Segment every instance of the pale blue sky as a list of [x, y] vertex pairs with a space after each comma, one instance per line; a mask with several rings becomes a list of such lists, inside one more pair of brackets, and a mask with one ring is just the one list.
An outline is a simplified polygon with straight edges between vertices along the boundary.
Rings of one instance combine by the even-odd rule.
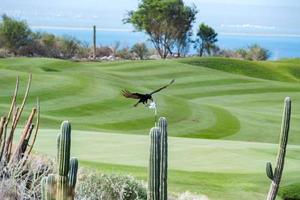
[[[184, 0], [188, 5], [195, 4], [199, 11], [197, 18], [197, 23], [204, 22], [215, 28], [218, 32], [233, 33], [277, 34], [300, 34], [300, 0], [195, 0]], [[49, 1], [37, 0], [0, 0], [0, 14], [6, 13], [20, 19], [26, 19], [31, 26], [54, 26], [77, 27], [89, 27], [95, 23], [98, 28], [109, 29], [130, 29], [130, 25], [124, 25], [121, 20], [125, 17], [126, 11], [135, 9], [140, 1], [134, 0], [53, 0]]]

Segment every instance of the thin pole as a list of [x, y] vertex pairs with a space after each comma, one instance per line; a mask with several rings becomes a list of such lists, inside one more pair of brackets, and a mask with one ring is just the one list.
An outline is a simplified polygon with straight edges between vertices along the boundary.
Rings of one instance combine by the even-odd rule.
[[96, 27], [94, 24], [93, 29], [93, 58], [95, 61], [96, 57]]

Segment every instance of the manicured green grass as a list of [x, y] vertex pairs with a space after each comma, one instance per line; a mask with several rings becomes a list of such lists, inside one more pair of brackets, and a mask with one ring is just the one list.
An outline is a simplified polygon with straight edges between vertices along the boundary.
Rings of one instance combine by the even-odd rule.
[[[241, 197], [246, 200], [254, 199], [264, 199], [269, 187], [270, 182], [264, 172], [266, 162], [269, 161], [275, 163], [277, 148], [276, 144], [245, 142], [221, 140], [191, 139], [187, 138], [169, 137], [169, 187], [172, 192], [183, 192], [187, 190], [196, 193], [200, 193], [208, 195], [212, 199], [238, 199]], [[147, 177], [147, 172], [149, 145], [149, 137], [142, 135], [119, 134], [81, 131], [72, 131], [72, 156], [78, 157], [80, 161], [80, 166], [90, 167], [105, 173], [126, 174], [130, 174], [138, 178], [146, 181]], [[299, 157], [300, 151], [300, 146], [296, 145], [289, 145], [283, 182], [284, 185], [290, 184], [300, 179], [300, 161]], [[36, 151], [47, 154], [52, 156], [56, 156], [56, 140], [57, 130], [50, 130], [42, 129], [39, 137], [35, 146]]]
[[15, 58], [11, 59], [0, 59], [0, 70], [3, 75], [0, 81], [2, 85], [0, 97], [1, 114], [5, 114], [13, 87], [16, 75], [20, 75], [23, 84], [21, 91], [25, 86], [25, 78], [29, 72], [33, 73], [33, 81], [30, 104], [34, 103], [35, 98], [39, 97], [42, 103], [42, 128], [57, 128], [61, 121], [65, 119], [72, 121], [75, 129], [120, 133], [139, 134], [146, 134], [153, 123], [153, 112], [141, 105], [137, 108], [133, 108], [134, 100], [126, 99], [121, 96], [121, 90], [125, 88], [138, 92], [149, 92], [169, 82], [173, 78], [177, 79], [175, 84], [154, 97], [158, 104], [158, 115], [167, 117], [170, 124], [170, 135], [182, 137], [219, 139], [219, 138], [242, 141], [277, 142], [277, 136], [280, 129], [282, 107], [282, 103], [285, 96], [291, 96], [293, 100], [293, 123], [290, 140], [291, 144], [300, 144], [300, 135], [296, 134], [300, 129], [300, 104], [296, 102], [300, 99], [300, 87], [298, 76], [298, 60], [284, 60], [276, 62], [251, 62], [231, 59], [217, 58], [190, 58], [174, 60], [156, 61], [128, 61], [99, 63], [91, 62], [76, 62], [52, 59], [38, 58]]
[[284, 199], [291, 200], [300, 200], [300, 192], [299, 194], [300, 188], [300, 183], [293, 183], [295, 184], [288, 185], [284, 187], [281, 188], [279, 192], [280, 196]]
[[252, 62], [220, 58], [193, 58], [159, 61], [150, 61], [94, 62], [76, 62], [53, 59], [37, 58], [15, 58], [11, 59], [0, 59], [0, 115], [6, 114], [14, 85], [16, 75], [20, 75], [22, 86], [19, 91], [24, 91], [26, 78], [29, 72], [33, 74], [33, 82], [28, 106], [24, 114], [30, 113], [29, 108], [34, 104], [36, 96], [40, 98], [42, 111], [41, 130], [35, 149], [40, 153], [55, 155], [57, 129], [63, 120], [70, 120], [74, 130], [82, 130], [73, 132], [72, 153], [79, 158], [82, 166], [92, 167], [104, 172], [129, 173], [146, 180], [148, 155], [148, 133], [154, 122], [153, 110], [141, 106], [133, 108], [134, 100], [126, 99], [121, 96], [121, 90], [126, 88], [136, 92], [147, 92], [155, 89], [175, 78], [177, 82], [169, 88], [154, 96], [158, 106], [158, 115], [167, 117], [169, 124], [169, 146], [170, 190], [175, 192], [187, 190], [208, 195], [212, 199], [264, 199], [270, 183], [264, 173], [267, 160], [274, 162], [277, 151], [277, 144], [279, 135], [284, 97], [289, 96], [293, 99], [292, 120], [286, 166], [283, 181], [284, 186], [300, 181], [300, 172], [300, 122], [300, 59], [260, 62]]

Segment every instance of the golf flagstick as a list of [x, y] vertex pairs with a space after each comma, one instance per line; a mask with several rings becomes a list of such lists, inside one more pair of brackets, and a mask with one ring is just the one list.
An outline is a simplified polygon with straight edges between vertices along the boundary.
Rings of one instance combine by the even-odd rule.
[[153, 100], [149, 105], [149, 107], [148, 105], [149, 109], [154, 109], [154, 118], [155, 128], [157, 125], [157, 109], [156, 104]]

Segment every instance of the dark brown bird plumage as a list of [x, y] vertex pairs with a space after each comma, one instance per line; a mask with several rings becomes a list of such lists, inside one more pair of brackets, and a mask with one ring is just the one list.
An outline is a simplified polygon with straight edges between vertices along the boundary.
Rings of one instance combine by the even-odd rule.
[[140, 100], [134, 105], [135, 107], [140, 103], [147, 104], [148, 100], [154, 101], [153, 100], [152, 95], [166, 88], [170, 85], [174, 83], [175, 79], [172, 79], [170, 83], [164, 86], [159, 88], [159, 89], [153, 91], [153, 92], [145, 94], [137, 93], [133, 93], [127, 90], [128, 89], [122, 90], [122, 95], [127, 98], [138, 99]]

